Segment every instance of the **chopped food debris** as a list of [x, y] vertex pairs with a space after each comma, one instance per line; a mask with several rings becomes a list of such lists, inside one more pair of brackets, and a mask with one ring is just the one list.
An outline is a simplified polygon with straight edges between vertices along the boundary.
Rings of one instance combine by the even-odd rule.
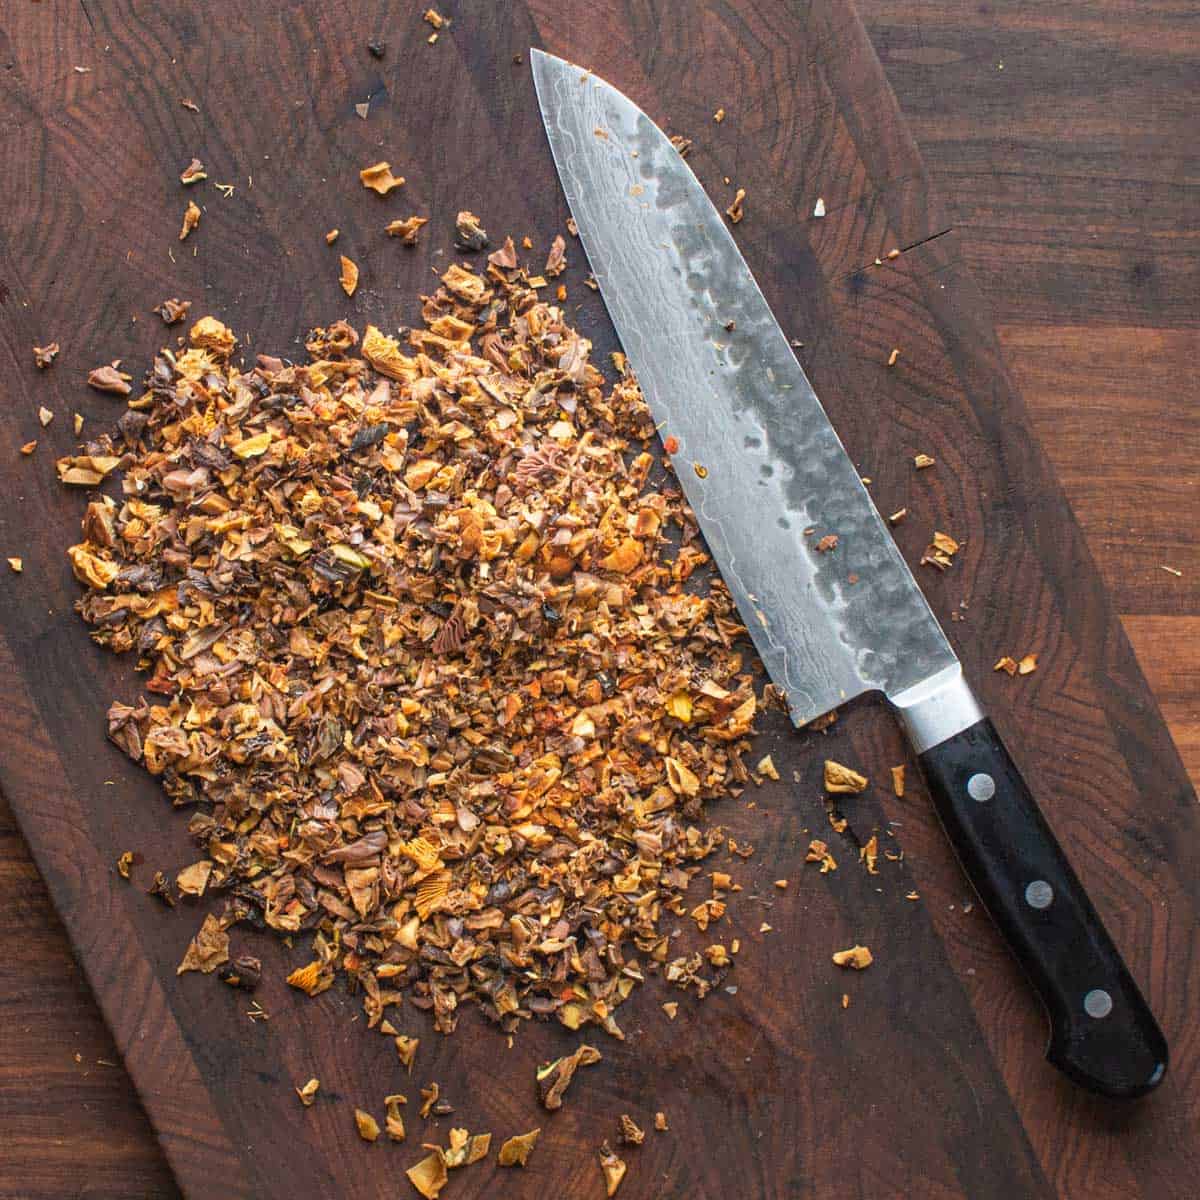
[[759, 774], [776, 781], [780, 780], [780, 776], [771, 756], [768, 754], [758, 761], [756, 769]]
[[725, 211], [727, 216], [733, 224], [740, 223], [744, 216], [744, 202], [746, 195], [746, 190], [743, 188], [738, 188], [732, 202]]
[[829, 759], [824, 761], [824, 787], [828, 793], [847, 793], [858, 794], [864, 792], [869, 782], [868, 778], [850, 768]]
[[400, 1062], [411, 1073], [419, 1043], [419, 1039], [403, 1035], [395, 1036], [395, 1044]]
[[189, 164], [183, 170], [180, 175], [180, 182], [186, 186], [207, 179], [207, 174], [201, 161], [196, 158], [192, 158]]
[[552, 1111], [562, 1107], [562, 1097], [578, 1068], [600, 1062], [602, 1057], [599, 1051], [587, 1044], [581, 1044], [575, 1052], [570, 1055], [564, 1056], [538, 1069], [536, 1079], [539, 1100], [546, 1109]]
[[337, 228], [331, 228], [325, 235], [325, 240], [327, 245], [332, 245], [338, 238], [341, 231]]
[[220, 968], [218, 978], [229, 986], [238, 989], [251, 992], [256, 989], [261, 981], [262, 971], [261, 959], [244, 953]]
[[102, 482], [106, 476], [118, 466], [121, 461], [119, 457], [112, 455], [79, 455], [60, 458], [55, 462], [60, 482], [71, 485], [93, 487]]
[[1182, 577], [1183, 572], [1173, 567], [1160, 564], [1160, 569], [1176, 577]]
[[654, 1127], [657, 1131], [664, 1132], [669, 1130], [668, 1122], [665, 1113], [661, 1111], [656, 1111], [654, 1118]]
[[178, 240], [183, 241], [195, 230], [201, 220], [201, 209], [194, 202], [189, 201], [184, 215]]
[[352, 297], [358, 285], [359, 275], [359, 270], [356, 264], [344, 255], [339, 256], [341, 269], [339, 279], [342, 288], [348, 297]]
[[23, 444], [22, 444], [19, 450], [22, 455], [28, 456], [33, 454], [36, 449], [37, 444], [37, 440], [32, 440]]
[[[229, 959], [229, 936], [219, 917], [210, 913], [205, 918], [203, 924], [190, 943], [183, 959], [177, 968], [178, 975], [192, 970], [210, 974]], [[159, 872], [154, 883], [162, 876]]]
[[914, 456], [914, 465], [917, 470], [921, 470], [929, 468], [935, 465], [936, 460], [932, 457], [924, 453], [919, 453]]
[[915, 901], [919, 900], [919, 893], [914, 890], [907, 892], [905, 898], [910, 901]]
[[722, 123], [726, 115], [724, 108], [720, 107], [714, 112], [713, 119], [715, 123]]
[[132, 867], [134, 863], [134, 856], [133, 852], [127, 850], [120, 855], [117, 861], [117, 870], [121, 877], [127, 880], [130, 879]]
[[892, 766], [890, 770], [894, 795], [899, 798], [903, 797], [905, 793], [905, 765]]
[[953, 557], [960, 548], [960, 544], [947, 534], [940, 532], [935, 532], [929, 545], [924, 552], [920, 560], [921, 565], [931, 565], [942, 571], [946, 570], [952, 565]]
[[674, 135], [670, 137], [670, 141], [682, 158], [686, 157], [693, 145], [692, 140], [680, 135]]
[[872, 963], [873, 959], [871, 952], [867, 947], [855, 944], [852, 948], [834, 953], [832, 957], [834, 964], [844, 968], [852, 968], [856, 970], [866, 969]]
[[907, 515], [907, 508], [902, 508], [889, 515], [888, 520], [890, 524], [895, 525], [902, 521]]
[[1032, 673], [1037, 669], [1038, 655], [1031, 653], [1022, 657], [1018, 664], [1018, 673], [1021, 675], [1027, 675]]
[[527, 1133], [510, 1137], [501, 1145], [498, 1156], [499, 1166], [525, 1166], [531, 1153], [535, 1146], [540, 1132], [540, 1126]]
[[43, 406], [39, 406], [38, 417], [40, 423], [43, 427], [47, 427], [53, 419], [53, 411]]
[[310, 996], [315, 996], [328, 989], [333, 984], [333, 970], [319, 959], [315, 959], [307, 965], [294, 970], [285, 978], [288, 985], [304, 992]]
[[566, 266], [565, 249], [565, 239], [560, 235], [555, 235], [544, 269], [545, 276], [554, 277], [562, 273]]
[[841, 999], [841, 1006], [845, 1011], [850, 1005], [850, 995], [843, 993]]
[[370, 103], [369, 100], [357, 103], [354, 106], [356, 113], [361, 119], [366, 120], [369, 115]]
[[678, 1002], [672, 1001], [664, 1002], [660, 1005], [670, 1020], [675, 1020], [678, 1012]]
[[831, 808], [827, 812], [829, 822], [834, 831], [840, 834], [845, 832], [848, 826], [848, 822], [846, 818], [838, 816]]
[[1014, 676], [1017, 672], [1018, 668], [1018, 663], [1010, 656], [1006, 655], [999, 658], [993, 667], [993, 671], [1003, 671], [1010, 676]]
[[401, 238], [403, 244], [411, 246], [416, 245], [420, 228], [428, 223], [428, 218], [412, 215], [407, 218], [390, 222], [386, 227], [385, 231], [388, 236]]
[[118, 370], [115, 365], [106, 365], [92, 370], [87, 377], [88, 384], [97, 390], [122, 396], [128, 396], [132, 391], [131, 381], [132, 376]]
[[878, 874], [877, 862], [878, 858], [878, 836], [873, 834], [869, 840], [860, 847], [859, 854], [860, 863], [865, 865], [868, 873], [873, 875]]
[[437, 1082], [431, 1082], [427, 1087], [419, 1089], [423, 1101], [419, 1111], [422, 1118], [428, 1118], [439, 1100], [440, 1094], [440, 1088]]
[[213, 870], [213, 862], [206, 860], [202, 860], [180, 871], [176, 877], [176, 886], [182, 894], [198, 897], [203, 895]]
[[432, 8], [428, 8], [423, 15], [423, 20], [430, 24], [435, 30], [439, 30], [449, 24], [449, 21]]
[[40, 369], [45, 369], [49, 368], [60, 351], [60, 345], [56, 342], [51, 342], [44, 346], [33, 346], [33, 352], [36, 366]]
[[789, 880], [785, 878], [774, 880], [774, 886], [780, 890], [786, 890], [789, 885]]
[[190, 99], [181, 97], [180, 102], [182, 106], [190, 111], [198, 113], [200, 111], [198, 106]]
[[360, 180], [363, 186], [381, 196], [385, 196], [391, 191], [404, 185], [405, 179], [392, 174], [390, 163], [386, 161], [380, 161], [359, 171]]
[[611, 1148], [606, 1140], [602, 1145], [598, 1155], [606, 1186], [606, 1194], [609, 1198], [615, 1195], [626, 1173], [627, 1165]]
[[304, 1107], [311, 1107], [315, 1102], [316, 1094], [320, 1087], [319, 1080], [315, 1077], [310, 1079], [303, 1085], [294, 1089]]
[[645, 1133], [628, 1114], [622, 1113], [619, 1118], [619, 1140], [625, 1144], [640, 1145], [644, 1142]]
[[23, 573], [23, 560], [19, 557], [9, 557], [7, 561], [10, 568], [14, 573]]
[[469, 211], [464, 210], [457, 214], [455, 225], [456, 229], [455, 246], [462, 251], [476, 252], [484, 249], [490, 244], [486, 231], [482, 226], [479, 218]]
[[830, 552], [835, 549], [839, 542], [839, 535], [835, 534], [826, 534], [815, 544], [815, 551], [822, 553]]
[[167, 907], [174, 907], [175, 899], [163, 871], [156, 871], [149, 889], [147, 889], [147, 894], [156, 897]]
[[820, 874], [829, 873], [837, 870], [837, 864], [825, 842], [819, 839], [812, 839], [807, 850], [805, 861], [809, 863], [820, 863]]
[[440, 1148], [435, 1148], [433, 1153], [406, 1170], [407, 1177], [419, 1194], [427, 1200], [436, 1200], [448, 1179], [444, 1156]]
[[178, 323], [186, 316], [191, 307], [191, 301], [182, 301], [176, 298], [172, 298], [164, 301], [153, 310], [162, 320], [168, 326]]
[[818, 197], [815, 203], [813, 211], [813, 217], [818, 218], [823, 218], [826, 214], [826, 206], [823, 197]]
[[893, 348], [890, 353], [886, 364], [889, 368], [894, 366], [898, 360], [900, 353], [899, 348]]

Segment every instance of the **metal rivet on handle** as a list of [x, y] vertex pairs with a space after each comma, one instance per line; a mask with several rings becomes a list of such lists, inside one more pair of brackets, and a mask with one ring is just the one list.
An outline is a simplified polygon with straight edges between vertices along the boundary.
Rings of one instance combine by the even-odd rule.
[[1035, 880], [1028, 884], [1025, 890], [1025, 900], [1034, 909], [1043, 910], [1049, 907], [1053, 901], [1054, 895], [1052, 886], [1044, 880]]
[[978, 802], [984, 802], [990, 800], [995, 794], [995, 781], [989, 774], [979, 773], [970, 777], [967, 783], [967, 791], [971, 798]]
[[1086, 1013], [1091, 1017], [1097, 1019], [1105, 1018], [1112, 1012], [1113, 1002], [1109, 993], [1102, 989], [1093, 989], [1085, 995], [1083, 1005]]

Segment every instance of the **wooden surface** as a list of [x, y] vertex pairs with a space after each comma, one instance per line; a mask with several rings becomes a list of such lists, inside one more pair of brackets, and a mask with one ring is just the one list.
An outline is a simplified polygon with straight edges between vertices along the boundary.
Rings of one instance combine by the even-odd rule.
[[[860, 12], [832, 3], [455, 5], [456, 26], [432, 47], [412, 5], [89, 4], [11, 5], [0, 17], [0, 355], [8, 385], [0, 423], [8, 470], [0, 538], [26, 571], [0, 580], [0, 670], [10, 686], [0, 721], [0, 785], [19, 816], [114, 1033], [107, 1033], [6, 805], [0, 812], [1, 1197], [175, 1196], [177, 1179], [189, 1196], [395, 1196], [420, 1140], [443, 1140], [450, 1122], [506, 1135], [541, 1123], [544, 1137], [527, 1171], [500, 1178], [489, 1164], [459, 1172], [445, 1195], [601, 1195], [594, 1151], [621, 1112], [668, 1111], [673, 1129], [631, 1152], [622, 1196], [1186, 1196], [1196, 1176], [1196, 830], [1195, 799], [1122, 632], [1122, 620], [1194, 775], [1200, 774], [1200, 561], [1196, 541], [1197, 145], [1191, 129], [1197, 43], [1186, 3], [1000, 6], [953, 0], [861, 1]], [[210, 980], [172, 975], [199, 913], [164, 913], [110, 870], [127, 846], [168, 870], [191, 860], [182, 820], [103, 738], [103, 708], [137, 693], [130, 665], [95, 651], [69, 609], [76, 590], [62, 556], [83, 505], [51, 479], [51, 457], [71, 447], [70, 412], [107, 424], [117, 408], [81, 385], [85, 370], [118, 354], [139, 368], [163, 338], [151, 305], [179, 294], [281, 353], [311, 325], [340, 315], [392, 325], [410, 318], [459, 206], [545, 245], [565, 216], [520, 54], [532, 43], [588, 63], [697, 145], [691, 161], [718, 198], [724, 174], [750, 193], [739, 239], [881, 505], [911, 508], [899, 544], [915, 558], [934, 526], [968, 538], [952, 572], [923, 580], [940, 615], [971, 605], [948, 629], [1171, 1038], [1175, 1065], [1161, 1090], [1140, 1105], [1113, 1111], [1063, 1084], [1041, 1060], [1042, 1019], [960, 877], [915, 781], [903, 802], [874, 787], [849, 813], [858, 834], [890, 819], [907, 860], [868, 878], [841, 842], [836, 877], [802, 873], [803, 828], [823, 832], [818, 762], [827, 753], [882, 777], [904, 754], [896, 727], [876, 704], [856, 705], [825, 738], [772, 728], [765, 741], [804, 784], [767, 789], [718, 817], [757, 847], [732, 924], [744, 940], [735, 996], [716, 996], [668, 1025], [650, 988], [635, 1002], [628, 1040], [580, 1078], [559, 1115], [535, 1110], [532, 1067], [577, 1040], [553, 1028], [523, 1030], [512, 1050], [470, 1019], [445, 1043], [426, 1031], [411, 1080], [349, 1021], [355, 1008], [335, 990], [312, 1002], [284, 992], [285, 952], [266, 946], [265, 1026]], [[401, 1146], [364, 1147], [352, 1136], [352, 1105], [437, 1079], [458, 1111]], [[182, 250], [174, 239], [185, 200], [176, 175], [193, 153], [238, 190], [226, 201], [208, 186], [201, 230]], [[410, 177], [404, 200], [382, 205], [357, 185], [357, 168], [384, 156]], [[410, 254], [379, 236], [384, 209], [432, 215], [422, 247]], [[336, 224], [365, 275], [348, 305], [321, 234]], [[581, 326], [610, 347], [600, 304], [581, 286], [577, 247], [568, 282]], [[858, 938], [874, 947], [878, 964], [859, 977], [836, 975], [827, 955]], [[1039, 673], [1016, 682], [986, 670], [999, 652], [1039, 651]], [[35, 375], [29, 346], [56, 337], [65, 349], [51, 373]], [[920, 244], [887, 273], [858, 271], [888, 247]], [[301, 1111], [290, 1086], [320, 1075], [325, 1102]], [[768, 912], [748, 899], [785, 875], [794, 883]], [[141, 1092], [166, 1160], [119, 1065], [121, 1054]], [[934, 453], [938, 468], [914, 477], [905, 455]], [[881, 368], [891, 345], [904, 348], [899, 371]], [[38, 454], [19, 461], [16, 446], [37, 435]], [[35, 423], [39, 403], [56, 411], [49, 431]], [[365, 51], [375, 37], [389, 42], [382, 63]], [[830, 215], [806, 219], [820, 194]]]

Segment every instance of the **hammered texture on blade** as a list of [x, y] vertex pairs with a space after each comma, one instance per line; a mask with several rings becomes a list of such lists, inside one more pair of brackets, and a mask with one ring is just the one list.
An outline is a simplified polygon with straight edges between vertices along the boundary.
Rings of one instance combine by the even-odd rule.
[[[662, 435], [676, 438], [675, 470], [770, 676], [787, 693], [792, 719], [801, 724], [863, 692], [878, 689], [892, 696], [957, 661], [722, 219], [678, 152], [658, 127], [620, 92], [576, 66], [534, 51], [535, 84], [557, 169], [602, 296]], [[836, 553], [819, 553], [814, 544], [827, 531], [839, 535]]]

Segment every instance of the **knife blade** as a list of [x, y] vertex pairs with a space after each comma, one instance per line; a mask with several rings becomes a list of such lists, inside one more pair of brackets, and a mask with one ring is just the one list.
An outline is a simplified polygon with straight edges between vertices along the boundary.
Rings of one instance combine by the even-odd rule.
[[[865, 692], [882, 692], [896, 711], [923, 768], [935, 806], [967, 876], [1040, 995], [1051, 1019], [1047, 1058], [1082, 1085], [1111, 1096], [1137, 1096], [1153, 1088], [1165, 1074], [1168, 1048], [1156, 1022], [1014, 763], [964, 680], [958, 659], [881, 518], [721, 216], [668, 137], [620, 91], [579, 67], [533, 48], [531, 61], [537, 97], [557, 171], [600, 292], [656, 423], [672, 439], [676, 474], [770, 678], [786, 693], [790, 716], [797, 727]], [[816, 549], [826, 533], [838, 535], [836, 556]]]

